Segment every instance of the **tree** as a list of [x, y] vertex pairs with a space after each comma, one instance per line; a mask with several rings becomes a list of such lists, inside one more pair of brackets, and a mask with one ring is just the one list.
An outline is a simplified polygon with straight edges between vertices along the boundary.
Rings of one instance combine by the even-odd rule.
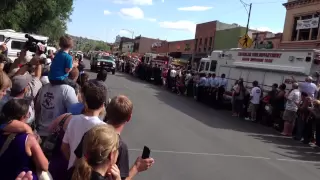
[[0, 7], [1, 12], [0, 25], [0, 29], [13, 29], [17, 31], [21, 31], [27, 33], [34, 33], [43, 35], [48, 36], [52, 42], [56, 41], [58, 37], [65, 33], [66, 28], [66, 24], [72, 12], [73, 0], [4, 0], [4, 2], [1, 0]]

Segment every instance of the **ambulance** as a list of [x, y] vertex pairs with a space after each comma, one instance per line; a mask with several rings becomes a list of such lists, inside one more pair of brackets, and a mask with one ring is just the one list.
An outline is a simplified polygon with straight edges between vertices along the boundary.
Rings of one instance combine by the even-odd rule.
[[290, 49], [286, 50], [282, 49], [275, 50], [275, 49], [270, 50], [256, 49], [230, 49], [232, 50], [213, 51], [210, 57], [201, 59], [200, 62], [198, 71], [206, 73], [214, 73], [218, 76], [225, 74], [228, 81], [228, 85], [226, 91], [226, 98], [230, 98], [231, 94], [231, 90], [235, 83], [235, 81], [241, 78], [244, 80], [244, 84], [246, 88], [251, 89], [253, 81], [258, 81], [260, 86], [265, 93], [271, 90], [272, 84], [277, 83], [278, 85], [285, 83], [288, 89], [291, 89], [292, 77], [299, 81], [303, 81], [309, 75], [313, 76], [316, 72], [320, 70], [320, 50], [312, 49]]

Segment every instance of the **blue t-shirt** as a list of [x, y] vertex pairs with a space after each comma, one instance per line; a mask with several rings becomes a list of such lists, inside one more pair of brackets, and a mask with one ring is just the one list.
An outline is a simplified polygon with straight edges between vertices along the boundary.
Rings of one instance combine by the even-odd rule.
[[73, 104], [69, 106], [67, 111], [73, 115], [78, 115], [82, 114], [82, 113], [84, 109], [84, 104], [82, 103], [76, 103], [74, 104]]
[[63, 51], [59, 51], [55, 56], [50, 67], [49, 76], [49, 80], [63, 80], [67, 78], [69, 73], [66, 73], [65, 70], [67, 68], [71, 69], [72, 67], [72, 56], [67, 53]]

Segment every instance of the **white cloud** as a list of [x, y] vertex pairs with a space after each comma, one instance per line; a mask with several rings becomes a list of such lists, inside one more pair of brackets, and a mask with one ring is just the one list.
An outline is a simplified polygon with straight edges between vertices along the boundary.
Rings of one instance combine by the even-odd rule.
[[181, 7], [177, 9], [180, 11], [204, 11], [212, 9], [214, 7], [204, 6], [192, 6], [188, 7]]
[[144, 17], [144, 12], [138, 7], [135, 7], [131, 8], [124, 8], [120, 9], [120, 14], [121, 16], [133, 19], [143, 19]]
[[154, 18], [147, 18], [145, 19], [152, 22], [156, 22], [157, 20]]
[[113, 0], [114, 3], [119, 4], [126, 4], [141, 5], [152, 5], [152, 0]]
[[188, 31], [194, 33], [195, 33], [196, 25], [194, 22], [182, 20], [180, 21], [173, 22], [167, 21], [159, 22], [160, 27], [166, 28], [169, 29], [179, 30]]
[[112, 13], [111, 12], [107, 10], [104, 10], [103, 14], [104, 12], [104, 15], [108, 15]]

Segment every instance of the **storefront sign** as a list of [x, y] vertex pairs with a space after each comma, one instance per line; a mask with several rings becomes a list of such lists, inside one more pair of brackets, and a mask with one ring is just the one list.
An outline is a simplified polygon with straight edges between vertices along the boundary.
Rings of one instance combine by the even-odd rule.
[[305, 29], [318, 28], [319, 22], [319, 17], [315, 17], [317, 18], [313, 18], [304, 20], [298, 20], [297, 23], [296, 30], [303, 29]]
[[241, 60], [243, 61], [258, 62], [272, 63], [274, 59], [278, 59], [281, 58], [282, 53], [263, 53], [247, 52], [240, 52], [239, 51], [238, 56], [243, 56]]

